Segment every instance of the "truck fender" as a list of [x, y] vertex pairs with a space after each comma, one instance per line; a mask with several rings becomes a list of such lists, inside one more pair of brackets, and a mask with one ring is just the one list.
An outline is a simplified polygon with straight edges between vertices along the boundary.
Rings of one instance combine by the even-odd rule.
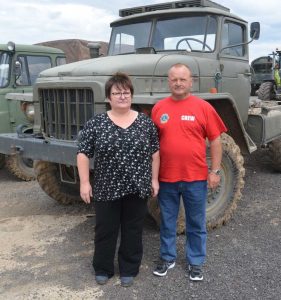
[[248, 154], [256, 150], [258, 148], [247, 133], [245, 129], [244, 125], [239, 115], [239, 112], [237, 108], [234, 100], [231, 94], [227, 93], [202, 93], [197, 95], [211, 104], [217, 112], [221, 118], [228, 129], [227, 134], [231, 136], [239, 147], [243, 155], [244, 154]]

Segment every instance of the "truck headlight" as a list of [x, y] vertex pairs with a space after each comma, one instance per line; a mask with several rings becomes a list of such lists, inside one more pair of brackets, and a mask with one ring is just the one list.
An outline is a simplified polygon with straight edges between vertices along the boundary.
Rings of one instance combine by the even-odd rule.
[[33, 123], [34, 121], [34, 105], [33, 103], [29, 103], [25, 102], [21, 104], [21, 107], [26, 116], [29, 121]]

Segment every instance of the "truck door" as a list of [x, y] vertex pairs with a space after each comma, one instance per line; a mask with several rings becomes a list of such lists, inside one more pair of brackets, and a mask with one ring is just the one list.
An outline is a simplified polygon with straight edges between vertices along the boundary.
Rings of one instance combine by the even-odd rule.
[[250, 67], [248, 61], [249, 56], [248, 51], [248, 45], [243, 45], [232, 47], [228, 46], [241, 44], [247, 42], [247, 27], [246, 23], [238, 23], [237, 21], [227, 18], [225, 18], [222, 25], [221, 36], [220, 64], [221, 76], [221, 88], [222, 92], [229, 92], [234, 98], [240, 113], [243, 123], [246, 123], [249, 105], [249, 99], [251, 87]]

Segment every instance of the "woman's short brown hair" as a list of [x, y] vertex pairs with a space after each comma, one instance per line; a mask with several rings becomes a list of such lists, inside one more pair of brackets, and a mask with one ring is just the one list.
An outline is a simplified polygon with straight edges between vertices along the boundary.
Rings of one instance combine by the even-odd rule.
[[118, 72], [108, 79], [105, 85], [105, 96], [109, 99], [111, 94], [111, 90], [113, 85], [116, 85], [118, 89], [130, 89], [131, 94], [133, 97], [134, 92], [134, 88], [132, 83], [131, 80], [127, 74], [120, 72]]

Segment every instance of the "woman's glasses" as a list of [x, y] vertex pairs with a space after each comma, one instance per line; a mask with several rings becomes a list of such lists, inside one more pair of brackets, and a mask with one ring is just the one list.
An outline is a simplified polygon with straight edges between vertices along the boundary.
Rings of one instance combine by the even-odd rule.
[[110, 94], [116, 97], [120, 97], [119, 98], [123, 96], [126, 98], [130, 96], [131, 94], [131, 92], [127, 91], [123, 92], [113, 92]]

